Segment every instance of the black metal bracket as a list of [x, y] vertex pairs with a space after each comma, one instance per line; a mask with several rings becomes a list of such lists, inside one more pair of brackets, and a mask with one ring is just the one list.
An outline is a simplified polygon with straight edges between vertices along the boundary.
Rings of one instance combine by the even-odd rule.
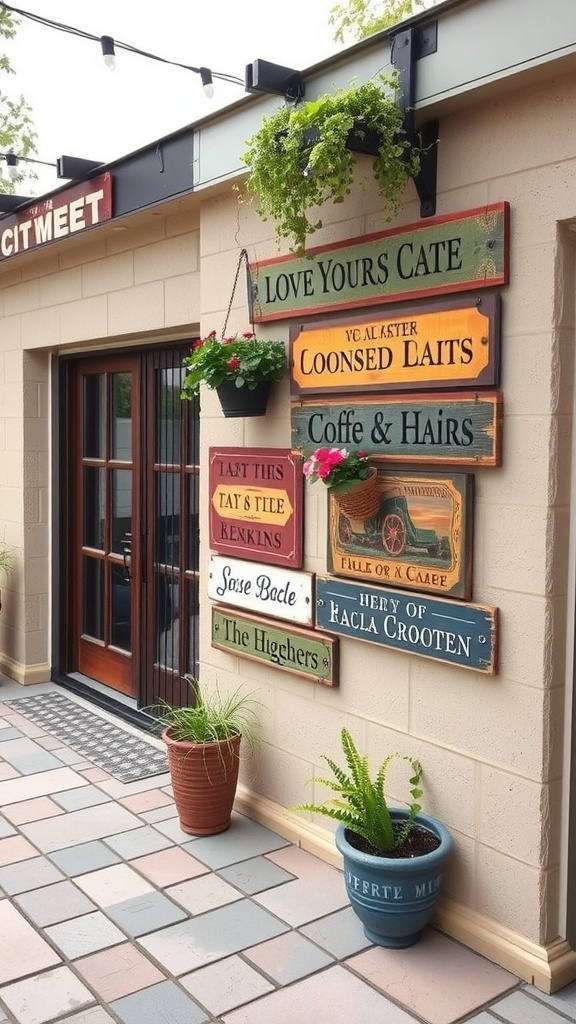
[[291, 68], [283, 66], [261, 59], [257, 59], [251, 64], [245, 66], [245, 92], [270, 92], [283, 95], [288, 102], [298, 102], [304, 97], [305, 87], [301, 72]]
[[391, 60], [399, 74], [399, 91], [398, 104], [404, 115], [404, 132], [413, 145], [419, 148], [421, 155], [420, 170], [414, 179], [421, 205], [420, 212], [422, 218], [433, 216], [436, 211], [437, 185], [437, 149], [439, 125], [437, 120], [426, 122], [416, 131], [414, 109], [416, 93], [416, 68], [417, 60], [437, 50], [437, 22], [431, 22], [419, 29], [412, 27], [401, 30], [392, 37], [391, 46]]
[[102, 166], [102, 162], [63, 155], [57, 159], [56, 165], [58, 178], [79, 179], [84, 177], [93, 171]]

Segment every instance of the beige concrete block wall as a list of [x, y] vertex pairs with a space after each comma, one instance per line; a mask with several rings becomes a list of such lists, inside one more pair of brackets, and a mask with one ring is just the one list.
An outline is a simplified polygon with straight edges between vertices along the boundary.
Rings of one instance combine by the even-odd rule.
[[0, 537], [16, 548], [16, 566], [8, 581], [2, 582], [2, 610], [0, 614], [0, 669], [24, 684], [50, 679], [51, 660], [49, 622], [51, 589], [50, 562], [50, 536], [60, 525], [51, 515], [51, 422], [50, 399], [51, 359], [70, 348], [96, 349], [113, 339], [125, 344], [138, 337], [141, 343], [161, 337], [185, 336], [196, 325], [199, 314], [199, 219], [195, 201], [174, 203], [168, 216], [154, 211], [127, 219], [122, 225], [106, 225], [87, 234], [0, 265]]
[[[576, 84], [564, 78], [548, 87], [491, 101], [441, 121], [438, 212], [442, 214], [507, 199], [511, 206], [511, 279], [503, 294], [502, 386], [505, 404], [503, 468], [477, 471], [474, 552], [474, 601], [500, 608], [500, 671], [494, 678], [341, 638], [340, 689], [329, 690], [211, 649], [207, 613], [202, 624], [201, 660], [206, 680], [256, 689], [264, 704], [262, 749], [245, 767], [245, 781], [261, 795], [290, 808], [306, 797], [326, 798], [326, 790], [305, 787], [306, 779], [322, 770], [321, 753], [340, 760], [339, 732], [346, 725], [377, 764], [391, 749], [422, 758], [426, 774], [425, 807], [447, 823], [456, 837], [456, 852], [446, 878], [447, 894], [535, 943], [549, 943], [559, 934], [558, 881], [566, 611], [569, 471], [572, 430], [574, 316], [565, 293], [574, 286], [570, 277], [564, 287], [557, 226], [575, 217], [576, 132], [565, 112], [576, 100]], [[203, 329], [220, 326], [228, 297], [223, 281], [231, 279], [239, 246], [247, 246], [252, 261], [278, 255], [271, 228], [231, 198], [203, 204], [201, 231]], [[202, 458], [206, 461], [208, 445], [290, 445], [289, 392], [284, 382], [265, 421], [225, 422], [211, 397], [203, 403]], [[312, 238], [314, 246], [384, 229], [379, 198], [369, 188], [335, 209], [324, 208], [326, 227]], [[306, 486], [305, 569], [326, 572], [326, 498], [322, 485]], [[399, 223], [418, 222], [418, 204], [410, 185]], [[287, 322], [258, 327], [259, 335], [287, 339]], [[232, 328], [242, 329], [246, 322], [245, 303], [235, 299]], [[405, 798], [406, 786], [391, 775], [391, 799]], [[202, 492], [203, 536], [207, 536], [207, 486]], [[221, 228], [239, 218], [236, 237]], [[204, 543], [202, 557], [205, 571], [208, 552]]]

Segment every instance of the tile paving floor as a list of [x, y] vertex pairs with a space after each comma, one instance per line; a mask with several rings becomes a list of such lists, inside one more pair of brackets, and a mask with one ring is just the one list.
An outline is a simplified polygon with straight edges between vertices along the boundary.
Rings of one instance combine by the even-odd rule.
[[[432, 928], [409, 950], [386, 950], [368, 943], [347, 902], [341, 873], [245, 816], [234, 813], [231, 830], [216, 837], [193, 838], [180, 831], [167, 774], [123, 785], [2, 702], [22, 695], [21, 687], [0, 676], [0, 1024], [111, 1024], [300, 1024], [305, 1017], [317, 1024], [451, 1024], [471, 1020], [478, 1024], [559, 1024], [576, 1021], [576, 983], [549, 997]], [[26, 688], [26, 697], [53, 687]]]

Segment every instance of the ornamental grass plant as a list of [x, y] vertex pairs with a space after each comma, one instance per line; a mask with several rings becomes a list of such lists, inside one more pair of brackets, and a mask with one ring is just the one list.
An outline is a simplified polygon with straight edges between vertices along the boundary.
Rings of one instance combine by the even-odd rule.
[[181, 399], [190, 399], [199, 394], [201, 384], [213, 390], [226, 382], [231, 382], [238, 388], [253, 390], [264, 381], [279, 382], [287, 370], [287, 358], [284, 343], [280, 341], [257, 339], [251, 331], [218, 339], [216, 331], [211, 331], [208, 335], [193, 342], [190, 352], [182, 361], [186, 370], [181, 393]]
[[250, 743], [256, 738], [257, 726], [256, 708], [259, 702], [249, 693], [245, 693], [238, 689], [228, 695], [221, 694], [217, 689], [208, 694], [202, 692], [198, 680], [187, 674], [185, 678], [191, 689], [191, 701], [189, 705], [178, 707], [162, 702], [151, 709], [164, 727], [170, 729], [170, 736], [174, 741], [202, 744], [226, 741], [240, 735]]

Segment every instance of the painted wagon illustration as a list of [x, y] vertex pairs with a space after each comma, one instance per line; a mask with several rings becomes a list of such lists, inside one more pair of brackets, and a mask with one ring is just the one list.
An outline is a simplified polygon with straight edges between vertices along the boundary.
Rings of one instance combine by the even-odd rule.
[[382, 496], [378, 513], [374, 516], [358, 519], [349, 517], [340, 510], [338, 512], [338, 536], [341, 544], [364, 543], [372, 547], [381, 545], [388, 556], [396, 557], [411, 549], [423, 549], [433, 558], [442, 554], [442, 541], [433, 529], [416, 527], [411, 518], [406, 495], [401, 484], [395, 484], [386, 488]]

